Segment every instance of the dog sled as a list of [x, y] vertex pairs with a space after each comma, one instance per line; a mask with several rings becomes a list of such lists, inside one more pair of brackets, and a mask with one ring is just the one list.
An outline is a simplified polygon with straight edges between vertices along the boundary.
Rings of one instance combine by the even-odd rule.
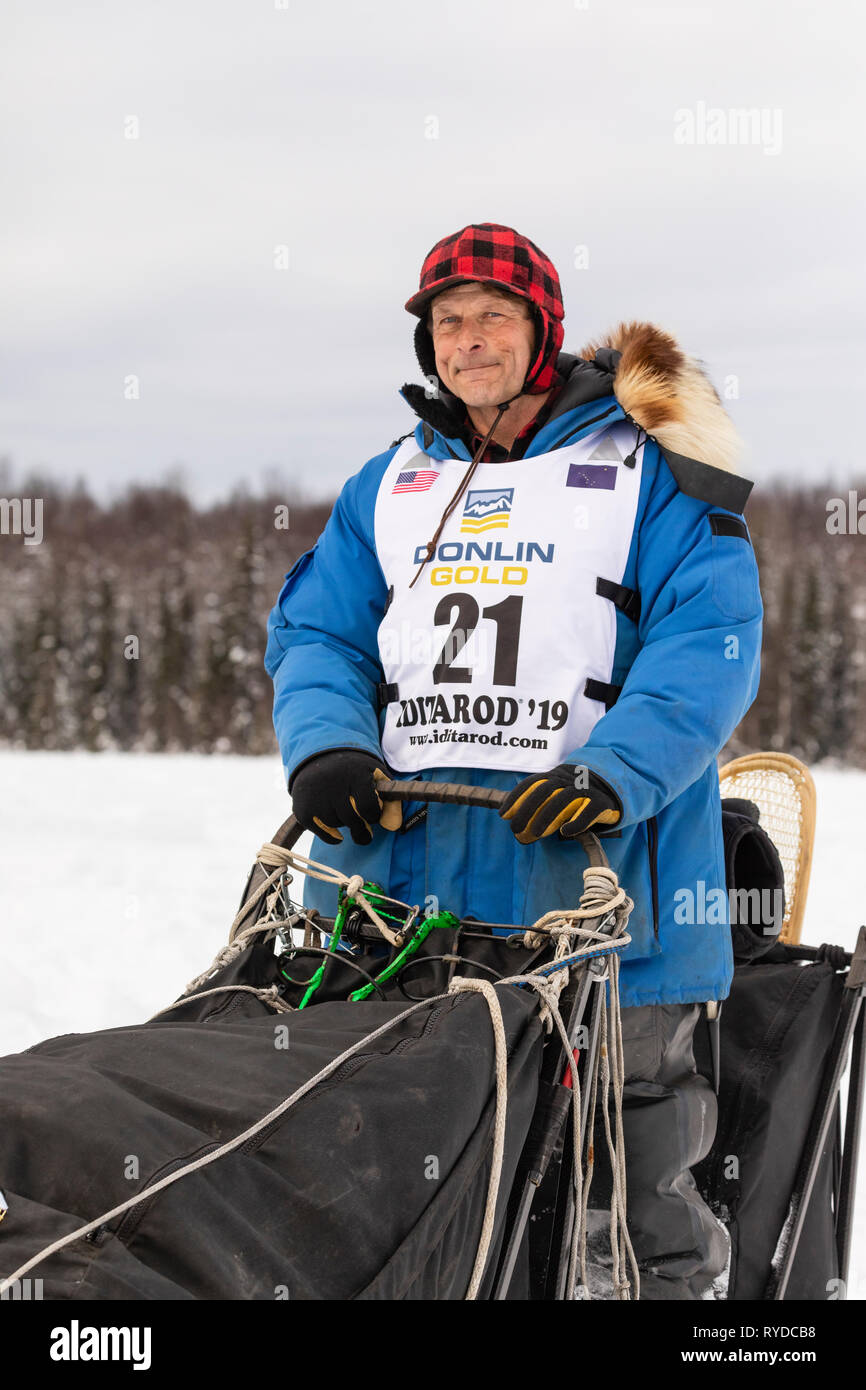
[[[530, 928], [420, 912], [358, 877], [341, 880], [337, 917], [322, 919], [296, 901], [299, 874], [337, 874], [296, 853], [301, 830], [291, 816], [256, 857], [226, 946], [180, 998], [143, 1025], [52, 1039], [0, 1062], [0, 1184], [4, 1191], [0, 1263], [6, 1295], [37, 1275], [50, 1299], [569, 1300], [587, 1295], [586, 1213], [591, 1197], [594, 1143], [605, 1142], [611, 1174], [611, 1259], [616, 1297], [639, 1298], [640, 1274], [628, 1236], [620, 1107], [623, 1082], [617, 983], [631, 904], [594, 835], [584, 835], [584, 891], [579, 906], [552, 910]], [[866, 933], [852, 955], [743, 930], [731, 996], [707, 1026], [701, 1065], [718, 1090], [720, 1122], [716, 1144], [696, 1175], [701, 1190], [733, 1236], [729, 1298], [845, 1297], [862, 1096]], [[483, 788], [409, 782], [381, 785], [384, 797], [497, 807], [503, 794]], [[732, 861], [773, 873], [772, 853], [747, 826]], [[849, 1053], [852, 1062], [843, 1134], [839, 1086]]]

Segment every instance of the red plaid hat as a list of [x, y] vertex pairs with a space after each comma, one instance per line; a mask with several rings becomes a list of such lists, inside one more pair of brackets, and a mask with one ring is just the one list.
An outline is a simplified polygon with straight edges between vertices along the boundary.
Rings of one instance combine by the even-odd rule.
[[418, 292], [406, 302], [405, 309], [421, 318], [415, 337], [419, 362], [427, 375], [437, 376], [432, 342], [424, 320], [429, 302], [442, 291], [457, 283], [476, 282], [489, 284], [528, 300], [536, 324], [535, 358], [530, 365], [523, 390], [530, 394], [539, 394], [550, 389], [556, 378], [556, 361], [563, 342], [563, 308], [560, 282], [552, 262], [534, 243], [511, 228], [499, 224], [484, 223], [470, 225], [438, 242], [427, 255], [422, 267]]

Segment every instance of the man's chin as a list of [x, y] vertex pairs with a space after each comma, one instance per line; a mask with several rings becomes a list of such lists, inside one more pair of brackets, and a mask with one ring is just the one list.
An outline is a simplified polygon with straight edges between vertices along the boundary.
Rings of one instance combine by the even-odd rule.
[[503, 383], [481, 381], [461, 380], [459, 375], [455, 384], [454, 392], [466, 405], [480, 408], [498, 405], [507, 395], [502, 395], [504, 388]]

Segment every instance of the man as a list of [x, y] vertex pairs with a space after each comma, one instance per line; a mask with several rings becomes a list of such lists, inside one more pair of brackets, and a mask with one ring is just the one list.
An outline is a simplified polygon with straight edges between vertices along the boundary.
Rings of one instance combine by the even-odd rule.
[[[266, 665], [275, 682], [275, 725], [297, 818], [320, 838], [312, 854], [377, 882], [402, 901], [423, 903], [432, 892], [459, 916], [521, 925], [579, 899], [585, 855], [571, 840], [588, 828], [605, 835], [606, 853], [634, 903], [622, 973], [629, 1230], [641, 1265], [643, 1298], [700, 1298], [726, 1266], [728, 1239], [697, 1193], [689, 1169], [712, 1145], [716, 1098], [694, 1069], [692, 1038], [701, 1003], [726, 996], [733, 971], [730, 932], [726, 922], [683, 919], [682, 901], [715, 901], [725, 881], [716, 756], [757, 694], [762, 610], [754, 555], [742, 512], [751, 484], [734, 473], [737, 437], [710, 382], [669, 336], [650, 324], [629, 323], [576, 357], [561, 352], [563, 311], [557, 271], [535, 244], [506, 226], [479, 223], [445, 238], [430, 251], [407, 309], [418, 317], [415, 347], [429, 387], [403, 386], [403, 396], [421, 418], [413, 433], [367, 463], [343, 488], [324, 533], [291, 571], [270, 620]], [[502, 816], [439, 804], [405, 816], [380, 802], [374, 782], [388, 774], [506, 788]], [[330, 890], [314, 881], [305, 901], [333, 916]]]

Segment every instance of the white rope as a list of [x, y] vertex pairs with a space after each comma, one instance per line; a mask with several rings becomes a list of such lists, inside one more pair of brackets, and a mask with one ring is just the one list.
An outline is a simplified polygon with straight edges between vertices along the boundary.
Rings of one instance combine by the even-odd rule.
[[186, 994], [180, 999], [156, 1012], [147, 1022], [152, 1022], [162, 1015], [173, 1011], [182, 1004], [220, 993], [250, 992], [279, 1013], [297, 1012], [279, 996], [279, 986], [259, 987], [249, 986], [236, 983], [215, 987], [192, 994]]
[[[615, 1298], [620, 1299], [629, 1297], [629, 1283], [623, 1277], [623, 1244], [620, 1233], [620, 1222], [625, 1200], [622, 1184], [624, 1176], [610, 1128], [609, 1102], [611, 1078], [611, 1043], [616, 1051], [616, 1045], [611, 1036], [612, 1022], [608, 1016], [606, 1000], [601, 1000], [602, 1017], [601, 1074], [602, 1098], [602, 1112], [606, 1141], [611, 1164], [612, 1180], [612, 1191], [609, 1215], [609, 1238], [612, 1261], [612, 1279]], [[617, 1105], [617, 1088], [614, 1084], [614, 1104]]]
[[[640, 1277], [636, 1259], [627, 1227], [625, 1144], [622, 1110], [622, 1094], [624, 1083], [624, 1062], [619, 991], [619, 957], [614, 957], [611, 962], [610, 987], [610, 1025], [608, 1051], [611, 1062], [609, 1072], [614, 1091], [615, 1144], [611, 1139], [609, 1116], [606, 1102], [604, 1109], [605, 1127], [612, 1172], [614, 1176], [613, 1188], [616, 1199], [616, 1218], [614, 1222], [612, 1200], [612, 1236], [617, 1236], [617, 1255], [614, 1284], [617, 1297], [626, 1299], [630, 1296], [625, 1268], [626, 1257], [631, 1267], [635, 1300], [640, 1297]], [[605, 995], [603, 1002], [605, 1021], [608, 1015], [607, 999]]]
[[579, 908], [555, 910], [545, 914], [526, 930], [526, 946], [535, 947], [545, 944], [545, 937], [573, 933], [590, 936], [594, 939], [606, 938], [609, 934], [578, 927], [578, 923], [587, 918], [597, 918], [608, 912], [618, 909], [617, 920], [623, 915], [623, 926], [634, 905], [619, 884], [616, 873], [608, 867], [591, 866], [583, 870], [584, 886]]
[[[402, 946], [402, 941], [384, 921], [363, 893], [364, 878], [360, 875], [347, 876], [332, 866], [325, 865], [285, 848], [269, 842], [262, 847], [257, 856], [257, 862], [266, 865], [279, 865], [279, 873], [287, 867], [294, 867], [309, 876], [344, 888], [347, 897], [351, 897], [364, 911], [386, 939], [394, 946]], [[233, 927], [248, 914], [252, 899], [240, 911]], [[412, 909], [406, 904], [400, 904], [407, 907], [407, 911]]]
[[583, 1176], [583, 1193], [580, 1208], [575, 1202], [575, 1221], [580, 1211], [580, 1228], [572, 1230], [570, 1234], [571, 1242], [571, 1257], [569, 1263], [569, 1282], [566, 1294], [567, 1299], [574, 1299], [576, 1266], [579, 1259], [581, 1274], [581, 1286], [588, 1292], [588, 1280], [586, 1264], [586, 1234], [588, 1218], [589, 1198], [594, 1172], [594, 1132], [598, 1093], [598, 1070], [597, 1066], [593, 1071], [590, 1081], [586, 1125], [590, 1140], [587, 1146], [587, 1161], [586, 1170]]
[[[239, 931], [241, 923], [249, 916], [252, 909], [261, 899], [269, 889], [279, 882], [285, 870], [285, 865], [280, 862], [242, 905], [232, 922], [229, 932], [229, 946], [233, 943]], [[265, 857], [267, 851], [279, 852], [279, 847], [268, 843], [261, 849], [256, 857], [256, 862], [265, 865], [271, 865], [274, 856]]]
[[487, 1002], [493, 1030], [495, 1049], [494, 1066], [496, 1085], [493, 1149], [491, 1159], [491, 1170], [484, 1216], [474, 1265], [465, 1299], [469, 1301], [476, 1299], [486, 1265], [495, 1224], [495, 1215], [503, 1165], [507, 1116], [507, 1043], [501, 1006], [491, 981], [454, 976], [448, 993], [473, 992], [481, 994]]

